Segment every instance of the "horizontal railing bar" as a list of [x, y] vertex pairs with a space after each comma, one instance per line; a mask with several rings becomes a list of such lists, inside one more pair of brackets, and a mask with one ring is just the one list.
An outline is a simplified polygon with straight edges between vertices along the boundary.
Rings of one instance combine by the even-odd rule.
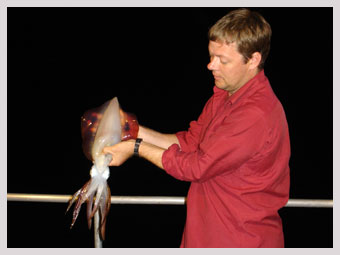
[[[111, 204], [148, 204], [171, 205], [185, 205], [186, 197], [150, 196], [111, 196]], [[67, 203], [71, 199], [72, 195], [62, 195], [40, 194], [29, 194], [7, 193], [7, 201], [42, 202]], [[289, 199], [289, 200], [285, 207], [308, 207], [329, 208], [333, 208], [333, 200], [317, 199]]]
[[333, 200], [314, 199], [289, 199], [288, 204], [287, 202], [286, 207], [308, 207], [329, 208], [333, 208]]
[[[149, 196], [111, 196], [111, 203], [114, 204], [160, 204], [177, 205], [181, 205], [185, 204], [185, 197], [171, 197]], [[7, 201], [15, 201], [38, 202], [45, 202], [64, 203], [68, 202], [72, 196], [70, 195], [61, 195], [39, 194], [27, 194], [7, 193]]]
[[68, 202], [71, 198], [73, 196], [67, 195], [59, 195], [39, 194], [27, 194], [11, 193], [7, 193], [7, 201], [14, 201], [33, 202], [45, 202], [60, 203], [64, 203]]

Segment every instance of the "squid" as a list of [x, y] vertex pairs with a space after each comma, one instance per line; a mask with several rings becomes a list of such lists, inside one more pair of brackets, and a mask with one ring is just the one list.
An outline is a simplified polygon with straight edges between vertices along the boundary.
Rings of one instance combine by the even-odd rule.
[[118, 98], [115, 97], [99, 107], [86, 111], [81, 118], [81, 127], [82, 145], [83, 151], [86, 157], [93, 162], [90, 172], [91, 179], [85, 183], [83, 187], [76, 192], [72, 197], [69, 202], [66, 212], [70, 209], [73, 203], [75, 202], [71, 227], [72, 228], [77, 218], [83, 203], [87, 202], [87, 220], [89, 229], [91, 229], [92, 219], [95, 213], [99, 210], [100, 222], [99, 231], [101, 239], [105, 241], [105, 228], [107, 216], [110, 209], [111, 201], [111, 192], [107, 183], [110, 173], [109, 164], [112, 159], [111, 154], [103, 154], [102, 149], [107, 146], [111, 146], [119, 142], [136, 138], [138, 133], [139, 127], [137, 119], [134, 114], [124, 112], [119, 105]]

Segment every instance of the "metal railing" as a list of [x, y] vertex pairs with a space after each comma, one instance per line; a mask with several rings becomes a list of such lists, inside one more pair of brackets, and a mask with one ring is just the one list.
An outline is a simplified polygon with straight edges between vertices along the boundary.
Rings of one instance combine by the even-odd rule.
[[[184, 205], [186, 202], [186, 197], [153, 196], [111, 196], [111, 204], [141, 204], [174, 205]], [[7, 201], [35, 202], [67, 203], [71, 199], [72, 195], [62, 195], [40, 194], [30, 194], [8, 193], [7, 196]], [[289, 200], [285, 207], [297, 207], [320, 208], [333, 208], [333, 200], [315, 199], [289, 199]], [[94, 218], [94, 230], [95, 248], [102, 248], [102, 242], [100, 239], [98, 230], [99, 222], [99, 215], [97, 211]]]

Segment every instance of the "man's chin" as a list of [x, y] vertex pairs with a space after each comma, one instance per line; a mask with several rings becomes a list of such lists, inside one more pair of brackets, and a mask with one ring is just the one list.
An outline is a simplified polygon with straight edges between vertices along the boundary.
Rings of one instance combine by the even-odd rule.
[[216, 81], [218, 82], [215, 81], [215, 86], [221, 89], [225, 89], [225, 87], [224, 83], [220, 82]]

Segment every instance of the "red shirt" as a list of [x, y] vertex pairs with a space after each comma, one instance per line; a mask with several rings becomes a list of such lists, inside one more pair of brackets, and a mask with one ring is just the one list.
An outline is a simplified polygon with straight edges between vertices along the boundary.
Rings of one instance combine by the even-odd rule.
[[281, 104], [272, 90], [265, 74], [261, 71], [230, 97], [226, 91], [214, 87], [214, 95], [209, 99], [197, 121], [191, 121], [189, 130], [177, 133], [180, 146], [173, 144], [164, 153], [162, 159], [163, 166], [167, 173], [178, 179], [192, 182], [187, 197], [187, 217], [181, 247], [284, 247], [284, 242], [281, 219], [277, 211], [287, 203], [289, 196], [289, 170], [290, 146], [288, 128], [284, 111]]

